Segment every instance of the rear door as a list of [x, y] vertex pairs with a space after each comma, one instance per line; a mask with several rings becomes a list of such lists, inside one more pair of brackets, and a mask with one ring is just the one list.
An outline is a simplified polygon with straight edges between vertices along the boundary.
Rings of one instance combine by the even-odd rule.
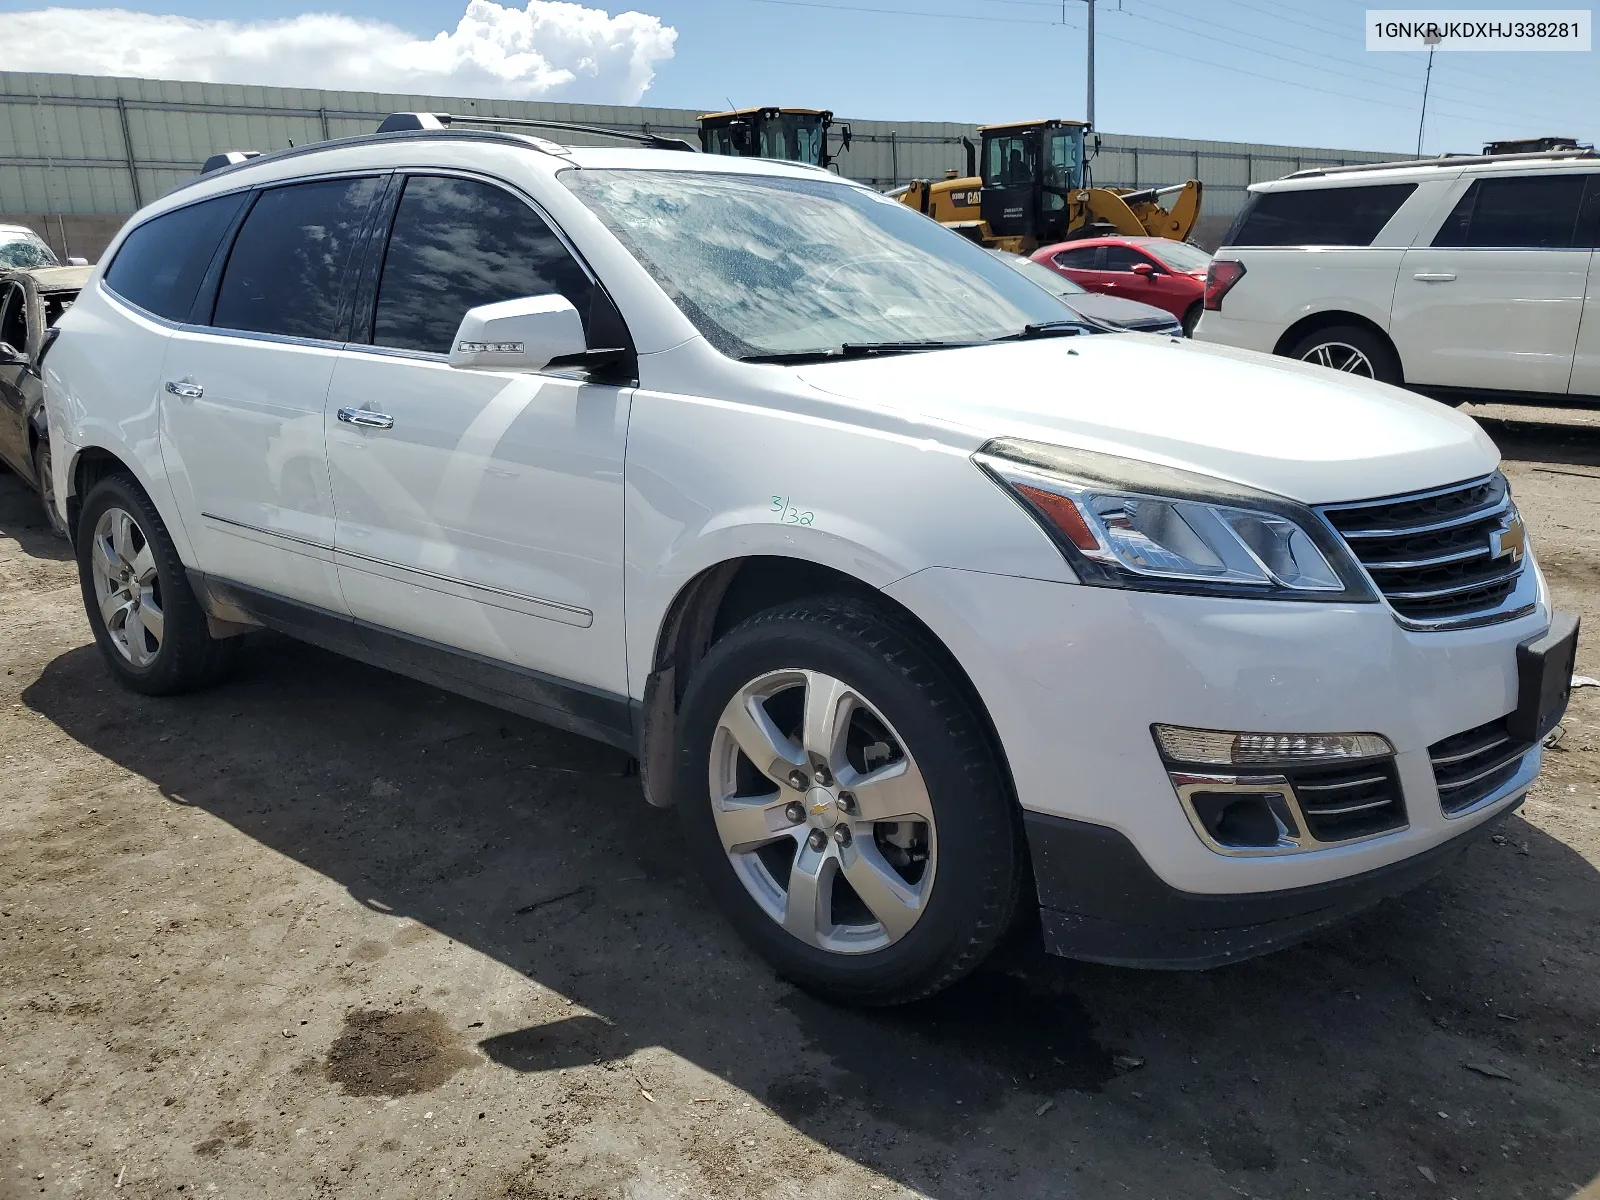
[[1590, 258], [1587, 276], [1586, 298], [1575, 349], [1573, 368], [1569, 389], [1572, 395], [1600, 399], [1600, 172], [1588, 175], [1577, 241], [1590, 247]]
[[1090, 286], [1092, 282], [1098, 282], [1098, 265], [1102, 248], [1090, 246], [1071, 248], [1056, 252], [1051, 259], [1051, 268], [1088, 290], [1101, 290]]
[[1401, 264], [1392, 309], [1392, 335], [1402, 359], [1407, 383], [1430, 386], [1561, 394], [1568, 390], [1589, 268], [1590, 249], [1575, 245], [1578, 217], [1587, 179], [1580, 172], [1544, 170], [1463, 177], [1448, 213], [1428, 244], [1408, 249]]
[[356, 253], [387, 174], [311, 180], [266, 188], [257, 194], [215, 276], [214, 294], [203, 288], [195, 320], [176, 331], [167, 344], [161, 399], [165, 462], [202, 568], [229, 581], [335, 613], [345, 612], [333, 559], [334, 512], [327, 467], [323, 415], [329, 381], [345, 336]]

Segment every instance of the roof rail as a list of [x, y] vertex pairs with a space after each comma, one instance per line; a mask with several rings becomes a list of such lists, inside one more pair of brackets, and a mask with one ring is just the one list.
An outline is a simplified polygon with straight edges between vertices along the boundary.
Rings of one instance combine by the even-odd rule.
[[581, 124], [536, 119], [420, 112], [402, 112], [388, 115], [376, 129], [379, 134], [408, 131], [445, 129], [455, 125], [504, 126], [547, 129], [612, 137], [635, 142], [652, 148], [699, 153], [699, 148], [683, 140], [650, 133], [637, 133]]
[[202, 165], [200, 174], [204, 175], [222, 168], [239, 164], [261, 156], [261, 152], [254, 150], [234, 150], [214, 154], [208, 157]]
[[1444, 155], [1434, 158], [1386, 161], [1320, 168], [1311, 168], [1295, 172], [1285, 177], [1291, 179], [1401, 168], [1436, 167], [1455, 167], [1488, 163], [1559, 160], [1597, 157], [1596, 151], [1588, 146], [1574, 149], [1491, 155]]

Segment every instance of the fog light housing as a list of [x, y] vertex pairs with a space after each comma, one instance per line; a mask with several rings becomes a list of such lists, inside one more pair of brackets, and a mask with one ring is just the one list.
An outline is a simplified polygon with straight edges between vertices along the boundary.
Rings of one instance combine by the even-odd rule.
[[1214, 731], [1156, 724], [1151, 730], [1183, 810], [1198, 837], [1213, 851], [1227, 855], [1253, 856], [1306, 852], [1392, 833], [1408, 825], [1391, 743], [1376, 733], [1297, 734]]

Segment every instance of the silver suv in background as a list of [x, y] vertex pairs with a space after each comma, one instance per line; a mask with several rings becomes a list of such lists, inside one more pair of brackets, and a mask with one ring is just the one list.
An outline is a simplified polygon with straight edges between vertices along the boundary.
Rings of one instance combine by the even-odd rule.
[[1454, 158], [1309, 171], [1251, 187], [1251, 196], [1211, 264], [1197, 340], [1274, 353], [1413, 388], [1447, 402], [1600, 396], [1600, 156], [1580, 151]]

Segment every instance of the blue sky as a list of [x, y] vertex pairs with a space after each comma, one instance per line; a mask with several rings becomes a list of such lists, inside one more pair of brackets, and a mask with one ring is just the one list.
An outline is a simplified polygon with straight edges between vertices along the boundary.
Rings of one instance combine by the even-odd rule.
[[[1082, 117], [1084, 105], [1085, 0], [643, 0], [634, 6], [678, 30], [675, 56], [662, 64], [641, 103], [690, 108], [775, 104], [828, 107], [844, 117], [992, 122], [1042, 116]], [[1415, 149], [1425, 56], [1366, 52], [1362, 28], [1366, 3], [1349, 0], [1098, 0], [1097, 125], [1106, 132], [1404, 151]], [[1424, 151], [1476, 150], [1485, 138], [1554, 133], [1594, 140], [1600, 125], [1600, 65], [1592, 53], [1440, 53], [1435, 60]], [[254, 0], [247, 12], [220, 0], [122, 0], [125, 8], [195, 17], [262, 20], [320, 10], [385, 21], [423, 38], [455, 27], [466, 0]], [[0, 0], [0, 11], [36, 9], [41, 5]]]

